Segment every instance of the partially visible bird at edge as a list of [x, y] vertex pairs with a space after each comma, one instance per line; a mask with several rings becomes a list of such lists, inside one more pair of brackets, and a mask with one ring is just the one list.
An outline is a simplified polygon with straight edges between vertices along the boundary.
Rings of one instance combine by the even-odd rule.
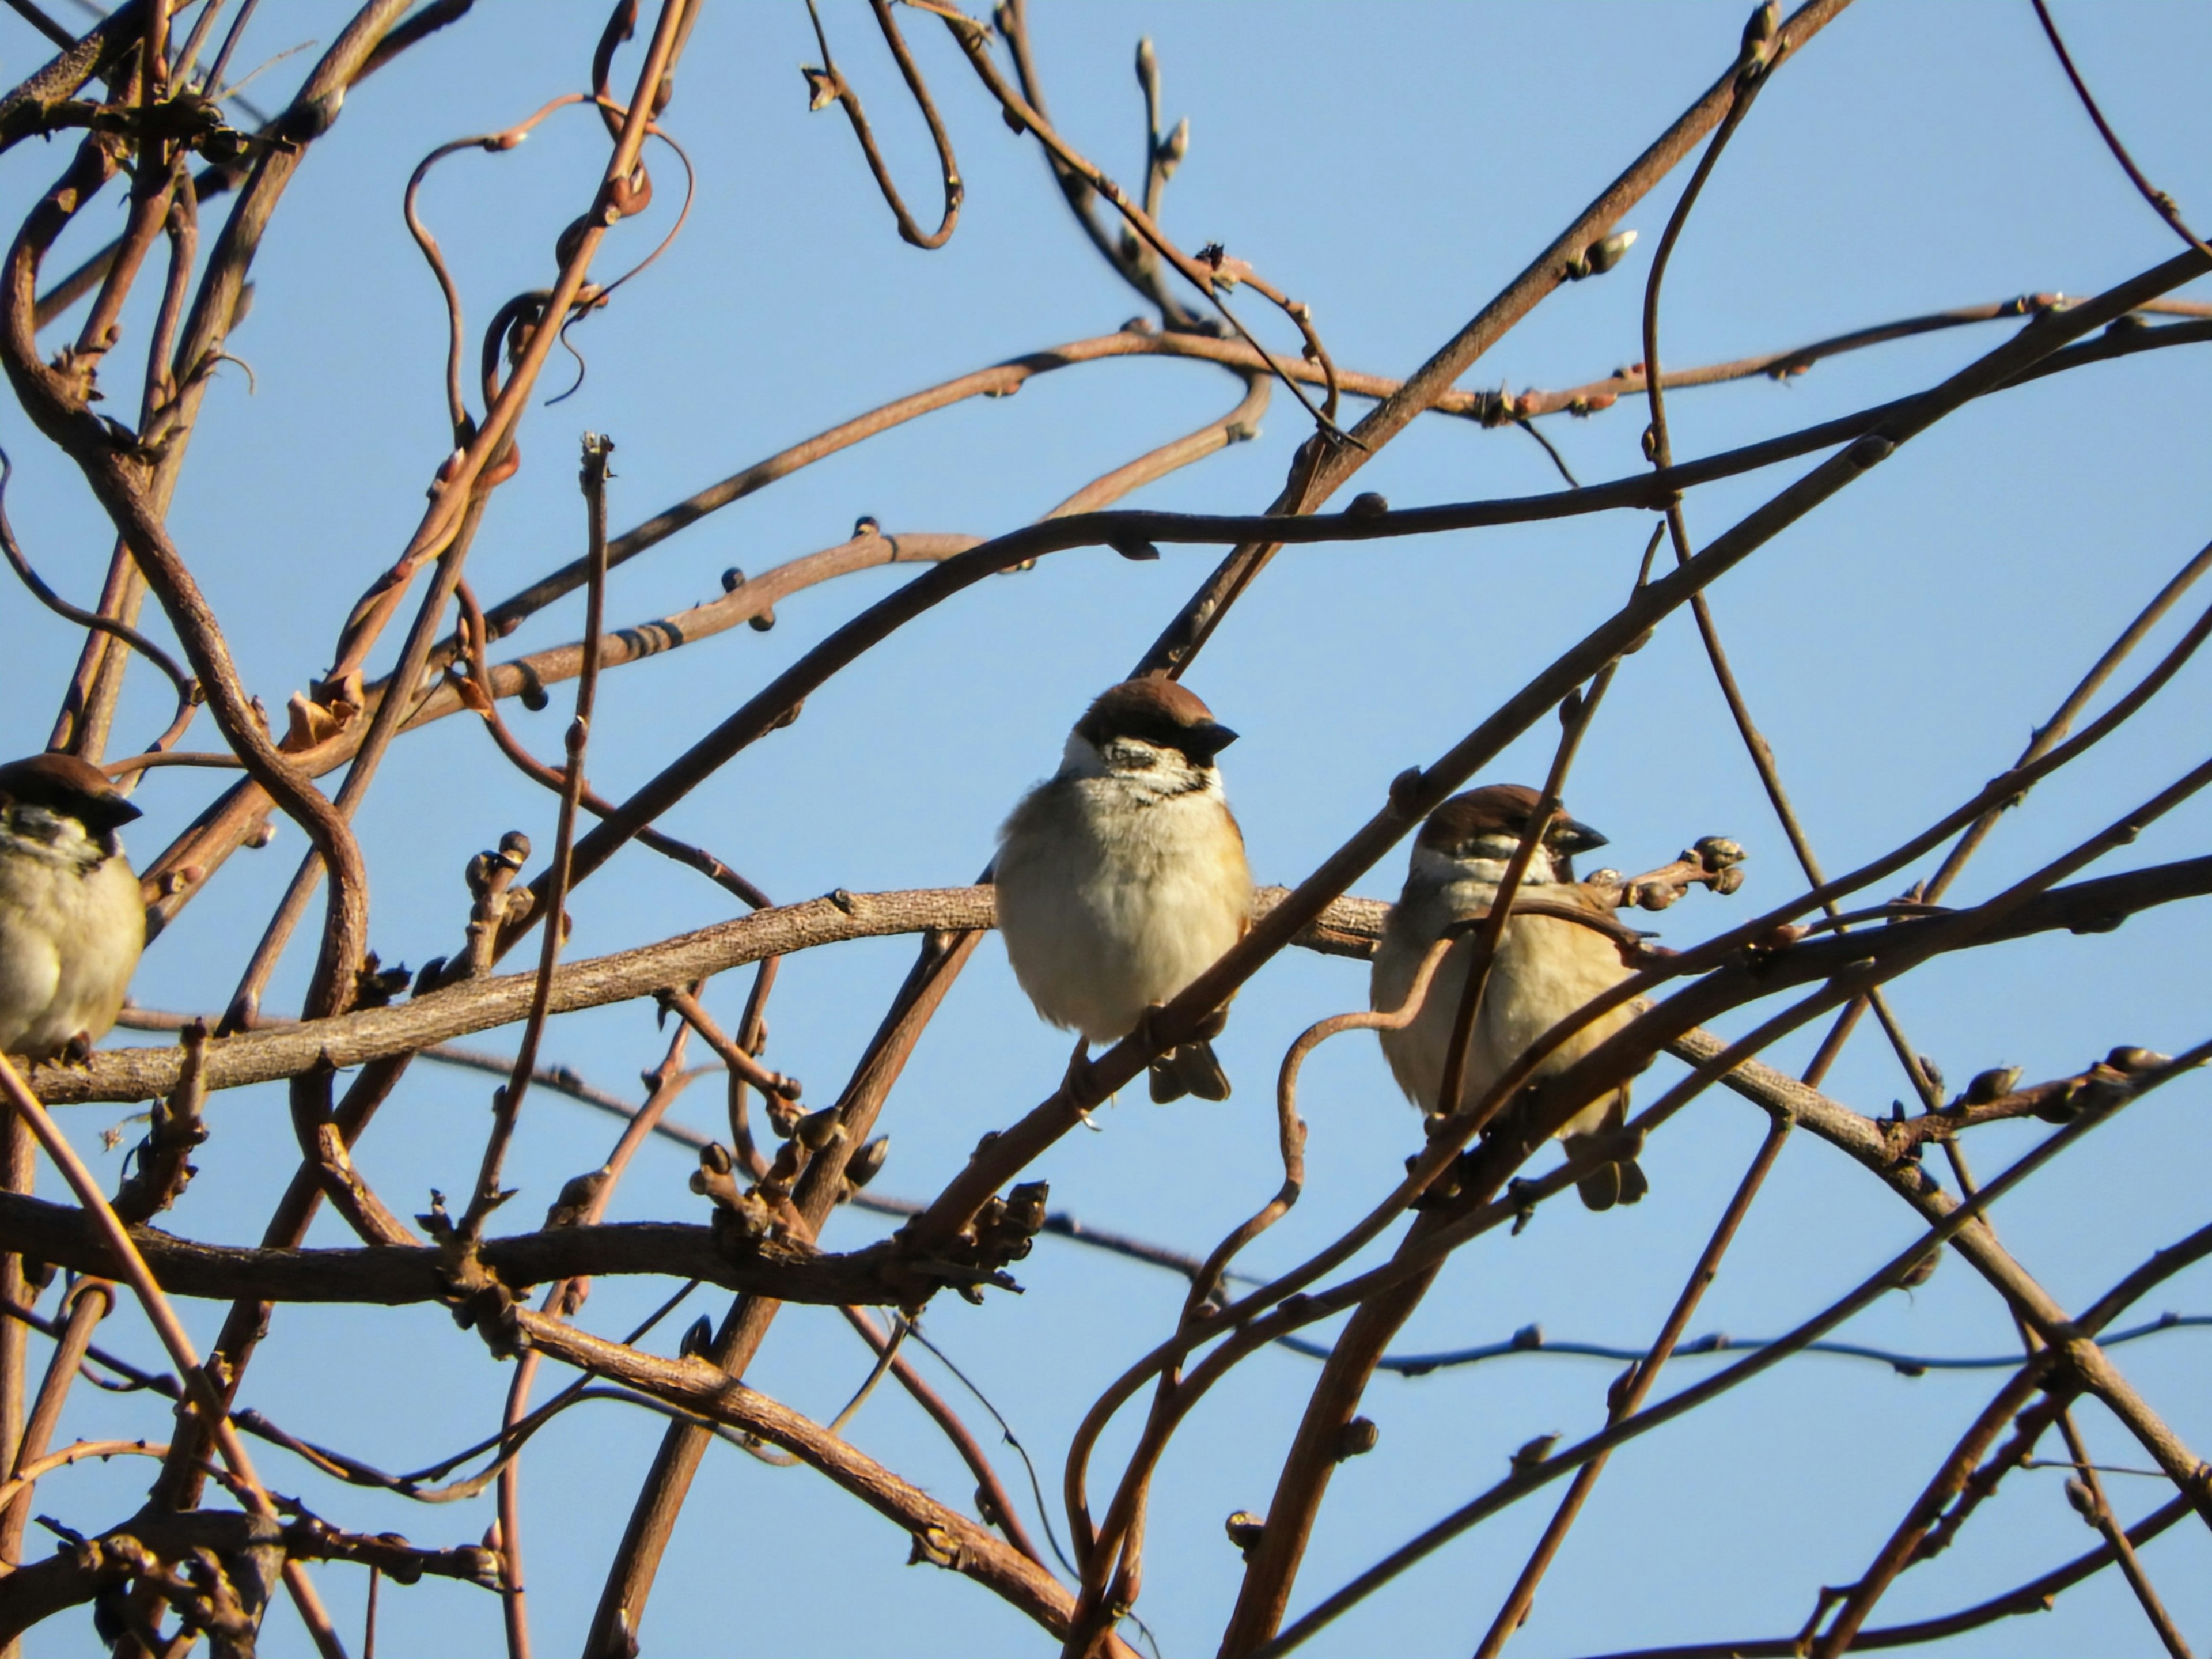
[[139, 882], [123, 852], [117, 831], [141, 814], [98, 768], [70, 755], [43, 754], [0, 765], [0, 1051], [35, 1061], [84, 1057], [115, 1022], [144, 944], [144, 915]]

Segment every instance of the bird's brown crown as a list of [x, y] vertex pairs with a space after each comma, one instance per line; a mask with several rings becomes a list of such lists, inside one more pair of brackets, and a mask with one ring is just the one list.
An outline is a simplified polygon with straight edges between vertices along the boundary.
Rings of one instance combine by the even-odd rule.
[[59, 753], [45, 753], [0, 765], [0, 800], [19, 802], [78, 818], [95, 836], [103, 835], [142, 815], [100, 769], [77, 757]]
[[1492, 784], [1463, 793], [1447, 800], [1428, 817], [1419, 836], [1419, 844], [1452, 856], [1485, 836], [1501, 835], [1517, 837], [1523, 834], [1540, 798], [1536, 791], [1518, 784]]
[[1197, 765], [1210, 765], [1214, 756], [1237, 735], [1216, 721], [1204, 702], [1181, 684], [1158, 678], [1127, 681], [1098, 696], [1075, 728], [1076, 734], [1099, 750], [1115, 738], [1133, 738], [1161, 747], [1179, 750]]
[[[1467, 857], [1483, 837], [1501, 836], [1516, 840], [1523, 835], [1541, 799], [1537, 791], [1518, 784], [1492, 784], [1465, 792], [1447, 800], [1429, 816], [1418, 836], [1419, 844], [1449, 857]], [[1568, 854], [1605, 844], [1605, 837], [1567, 816], [1563, 805], [1554, 815], [1545, 836], [1546, 845], [1556, 854]]]

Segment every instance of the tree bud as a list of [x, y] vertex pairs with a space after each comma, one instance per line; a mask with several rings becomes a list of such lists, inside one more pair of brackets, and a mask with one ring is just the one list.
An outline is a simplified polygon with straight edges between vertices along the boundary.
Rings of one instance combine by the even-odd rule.
[[855, 1188], [866, 1187], [881, 1170], [886, 1159], [890, 1143], [887, 1135], [868, 1141], [848, 1162], [846, 1171], [847, 1177]]
[[1602, 239], [1586, 250], [1583, 258], [1590, 275], [1602, 275], [1614, 268], [1638, 239], [1638, 233], [1632, 228], [1614, 233]]
[[2003, 1097], [2012, 1092], [2022, 1074], [2022, 1069], [2019, 1065], [1987, 1069], [1970, 1079], [1964, 1096], [1965, 1103], [1969, 1105], [1986, 1104]]
[[799, 1119], [794, 1130], [796, 1139], [811, 1152], [822, 1152], [845, 1136], [838, 1108], [832, 1106], [807, 1115]]
[[1340, 1432], [1336, 1459], [1339, 1462], [1371, 1452], [1379, 1442], [1379, 1427], [1370, 1419], [1360, 1416], [1347, 1423]]

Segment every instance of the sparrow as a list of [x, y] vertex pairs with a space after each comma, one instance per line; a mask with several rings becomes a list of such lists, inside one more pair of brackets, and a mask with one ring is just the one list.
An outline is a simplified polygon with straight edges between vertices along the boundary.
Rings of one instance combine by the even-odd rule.
[[[1418, 1109], [1429, 1114], [1475, 1103], [1519, 1056], [1552, 1026], [1628, 975], [1612, 938], [1570, 921], [1517, 915], [1506, 923], [1474, 1025], [1458, 1103], [1439, 1103], [1451, 1036], [1477, 940], [1470, 934], [1458, 940], [1436, 973], [1418, 1016], [1404, 1028], [1377, 1032], [1397, 1082]], [[1519, 785], [1490, 785], [1455, 796], [1430, 815], [1416, 839], [1403, 894], [1387, 918], [1371, 970], [1370, 1006], [1382, 1012], [1401, 1009], [1428, 951], [1453, 923], [1487, 915], [1504, 872], [1540, 801], [1536, 792]], [[1609, 921], [1612, 910], [1574, 881], [1571, 856], [1607, 844], [1606, 837], [1561, 811], [1555, 813], [1522, 878], [1522, 886], [1550, 900], [1583, 905]], [[1583, 1202], [1595, 1211], [1641, 1200], [1649, 1184], [1632, 1159], [1597, 1164], [1577, 1182]], [[1626, 1005], [1590, 1021], [1538, 1064], [1528, 1085], [1533, 1088], [1561, 1073], [1634, 1017]], [[1556, 1132], [1572, 1157], [1585, 1139], [1620, 1127], [1626, 1117], [1630, 1087], [1625, 1084], [1582, 1110]]]
[[[1193, 692], [1169, 680], [1149, 678], [1124, 682], [1099, 696], [1067, 737], [1059, 772], [1025, 794], [1002, 827], [994, 869], [999, 927], [1018, 981], [1045, 1021], [1080, 1034], [1073, 1065], [1084, 1060], [1091, 1043], [1110, 1044], [1133, 1033], [1152, 1008], [1174, 997], [1239, 940], [1250, 927], [1254, 893], [1240, 830], [1225, 800], [1216, 756], [1236, 738]], [[1221, 1012], [1198, 1035], [1152, 1062], [1150, 1084], [1152, 1100], [1227, 1098], [1231, 1086], [1209, 1043], [1226, 1018]]]
[[122, 851], [116, 830], [141, 815], [99, 769], [73, 756], [47, 753], [0, 765], [0, 1051], [36, 1060], [84, 1054], [112, 1026], [144, 944], [144, 913], [139, 882]]

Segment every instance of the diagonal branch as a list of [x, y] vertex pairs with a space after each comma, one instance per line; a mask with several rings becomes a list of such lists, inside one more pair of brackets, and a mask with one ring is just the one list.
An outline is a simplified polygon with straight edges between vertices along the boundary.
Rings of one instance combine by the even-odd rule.
[[[932, 1499], [819, 1425], [747, 1387], [702, 1358], [662, 1360], [592, 1337], [549, 1316], [518, 1309], [517, 1327], [534, 1346], [551, 1358], [623, 1383], [712, 1422], [727, 1425], [788, 1450], [914, 1536], [914, 1560], [949, 1568], [984, 1585], [1057, 1635], [1065, 1630], [1073, 1599], [1042, 1566], [975, 1522]], [[1127, 1649], [1115, 1643], [1116, 1659], [1133, 1659]]]

